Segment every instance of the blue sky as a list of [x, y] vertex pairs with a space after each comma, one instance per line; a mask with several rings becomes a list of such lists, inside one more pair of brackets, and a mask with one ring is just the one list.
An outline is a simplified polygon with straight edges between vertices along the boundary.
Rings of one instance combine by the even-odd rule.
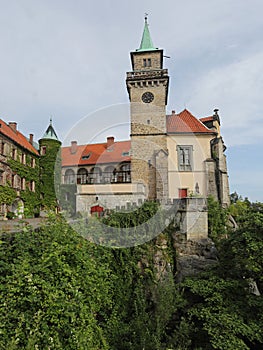
[[99, 139], [109, 133], [114, 134], [118, 140], [128, 138], [128, 98], [125, 85], [125, 73], [131, 69], [129, 52], [139, 47], [142, 33], [145, 12], [149, 13], [150, 32], [155, 46], [165, 49], [165, 54], [171, 58], [164, 60], [170, 75], [170, 90], [167, 113], [173, 109], [179, 111], [186, 107], [197, 117], [211, 115], [214, 108], [219, 108], [223, 134], [227, 149], [231, 191], [236, 191], [254, 201], [263, 201], [261, 178], [263, 168], [261, 151], [262, 145], [263, 115], [262, 110], [263, 72], [263, 4], [262, 0], [210, 0], [160, 1], [136, 0], [90, 1], [84, 0], [8, 1], [0, 0], [1, 7], [0, 20], [0, 116], [7, 121], [17, 121], [19, 129], [26, 134], [33, 132], [36, 140], [41, 137], [47, 126], [51, 115], [57, 132], [62, 140], [75, 129], [81, 119], [88, 122], [83, 133], [87, 141]]

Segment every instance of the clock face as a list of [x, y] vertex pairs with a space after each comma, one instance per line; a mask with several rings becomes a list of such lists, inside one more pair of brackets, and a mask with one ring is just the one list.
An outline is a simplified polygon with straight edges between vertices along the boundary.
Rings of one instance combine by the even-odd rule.
[[143, 92], [142, 98], [141, 96], [143, 102], [146, 103], [150, 103], [154, 100], [154, 96], [153, 93], [149, 92], [145, 92], [144, 94]]

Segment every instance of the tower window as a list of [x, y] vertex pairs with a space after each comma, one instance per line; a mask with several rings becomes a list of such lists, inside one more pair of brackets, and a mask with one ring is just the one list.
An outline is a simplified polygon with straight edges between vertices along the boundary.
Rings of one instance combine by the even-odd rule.
[[143, 60], [143, 67], [151, 67], [152, 63], [151, 62], [151, 58], [146, 59], [145, 57]]
[[45, 155], [46, 153], [46, 146], [42, 146], [41, 149], [41, 155]]

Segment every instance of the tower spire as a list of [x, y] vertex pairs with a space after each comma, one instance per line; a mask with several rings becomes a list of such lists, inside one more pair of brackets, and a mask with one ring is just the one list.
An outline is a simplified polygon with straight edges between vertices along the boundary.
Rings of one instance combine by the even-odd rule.
[[43, 139], [51, 139], [59, 141], [58, 137], [56, 133], [52, 124], [52, 117], [50, 117], [50, 123], [47, 129], [42, 138]]
[[154, 47], [150, 34], [148, 22], [148, 15], [149, 14], [145, 13], [145, 21], [143, 33], [141, 43], [139, 49], [135, 50], [138, 51], [149, 51], [156, 50], [159, 48]]

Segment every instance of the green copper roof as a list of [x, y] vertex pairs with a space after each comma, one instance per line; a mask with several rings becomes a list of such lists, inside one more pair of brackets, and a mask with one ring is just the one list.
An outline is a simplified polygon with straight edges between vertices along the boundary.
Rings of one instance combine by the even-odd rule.
[[156, 50], [159, 48], [154, 47], [152, 40], [150, 35], [149, 28], [147, 21], [147, 17], [145, 17], [145, 22], [143, 34], [140, 46], [140, 48], [135, 51], [149, 51]]
[[51, 139], [59, 141], [58, 137], [52, 125], [52, 119], [50, 119], [50, 123], [47, 129], [42, 138], [43, 139]]

